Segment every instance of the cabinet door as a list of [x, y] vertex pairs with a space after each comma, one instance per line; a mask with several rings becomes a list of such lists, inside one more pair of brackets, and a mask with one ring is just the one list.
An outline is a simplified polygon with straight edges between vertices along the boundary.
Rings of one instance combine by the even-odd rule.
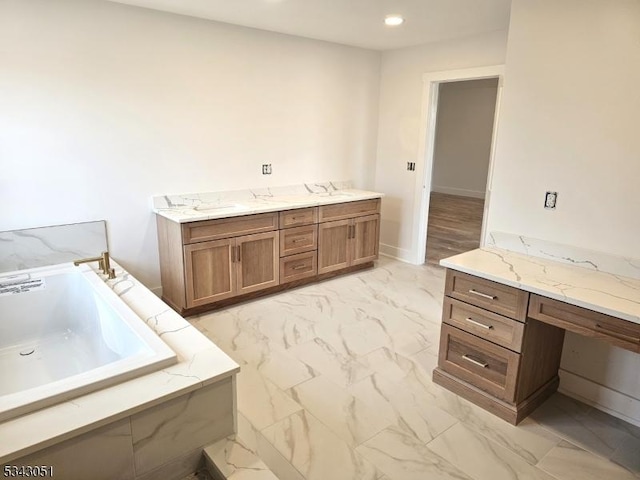
[[348, 250], [349, 238], [349, 234], [351, 230], [350, 219], [323, 223], [318, 225], [318, 274], [325, 273], [345, 268], [349, 266], [350, 255]]
[[379, 236], [379, 214], [353, 218], [352, 220], [353, 226], [352, 228], [350, 249], [351, 257], [350, 265], [355, 265], [369, 262], [378, 258]]
[[279, 231], [270, 232], [245, 236], [236, 239], [237, 251], [237, 294], [243, 294], [279, 285]]
[[194, 307], [218, 301], [235, 295], [236, 277], [236, 270], [232, 255], [235, 239], [224, 239], [220, 240], [187, 245], [184, 247], [186, 272], [186, 295], [187, 307]]

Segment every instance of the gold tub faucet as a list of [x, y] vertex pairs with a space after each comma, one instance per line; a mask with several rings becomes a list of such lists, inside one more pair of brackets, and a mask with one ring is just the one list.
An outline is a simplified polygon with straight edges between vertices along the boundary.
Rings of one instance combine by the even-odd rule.
[[101, 256], [88, 258], [77, 260], [73, 262], [75, 266], [79, 266], [80, 264], [92, 262], [97, 261], [100, 268], [104, 274], [108, 276], [109, 279], [113, 279], [116, 278], [115, 271], [110, 265], [110, 259], [108, 251], [106, 251], [101, 254]]

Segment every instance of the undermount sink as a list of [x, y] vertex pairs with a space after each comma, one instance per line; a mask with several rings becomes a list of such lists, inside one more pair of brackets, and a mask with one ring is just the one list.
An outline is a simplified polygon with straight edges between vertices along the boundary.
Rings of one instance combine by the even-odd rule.
[[194, 210], [203, 212], [212, 211], [227, 210], [231, 210], [243, 208], [243, 205], [239, 204], [201, 204], [193, 208]]
[[325, 192], [319, 193], [316, 195], [323, 197], [350, 197], [354, 194], [347, 192], [333, 191], [335, 192]]

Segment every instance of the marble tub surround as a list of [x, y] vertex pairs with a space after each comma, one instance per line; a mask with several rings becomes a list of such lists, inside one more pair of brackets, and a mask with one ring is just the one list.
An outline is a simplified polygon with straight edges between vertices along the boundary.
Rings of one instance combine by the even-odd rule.
[[640, 279], [628, 277], [594, 269], [575, 265], [575, 262], [562, 262], [493, 247], [485, 247], [447, 258], [439, 262], [442, 266], [518, 288], [527, 291], [640, 324]]
[[[141, 471], [157, 467], [157, 462], [165, 463], [171, 460], [175, 452], [180, 452], [172, 439], [183, 434], [185, 439], [198, 438], [204, 445], [228, 435], [234, 426], [232, 408], [235, 392], [235, 375], [239, 370], [239, 365], [190, 324], [171, 309], [115, 262], [112, 263], [117, 275], [112, 281], [100, 274], [110, 288], [178, 354], [178, 363], [165, 369], [4, 422], [0, 424], [0, 438], [12, 441], [0, 441], [0, 464], [13, 463], [28, 455], [45, 455], [51, 449], [58, 449], [57, 445], [124, 419], [130, 424], [135, 416], [140, 423], [131, 433], [138, 478]], [[215, 420], [207, 417], [206, 408], [197, 406], [204, 391], [229, 399], [230, 410], [224, 419], [226, 423], [217, 437], [211, 437], [210, 425]], [[185, 422], [181, 415], [188, 415], [193, 412], [194, 417]], [[182, 442], [184, 448], [195, 448], [194, 443]], [[193, 431], [180, 431], [181, 425], [188, 425]], [[222, 392], [216, 390], [219, 385], [225, 385]], [[203, 432], [205, 438], [198, 436]]]
[[181, 223], [239, 216], [314, 206], [348, 202], [383, 197], [382, 193], [353, 189], [350, 182], [323, 182], [288, 186], [230, 191], [157, 196], [152, 198], [152, 206], [153, 212], [175, 222]]
[[0, 273], [31, 268], [61, 264], [79, 259], [98, 256], [103, 252], [108, 250], [107, 243], [106, 221], [94, 221], [71, 224], [40, 227], [0, 232]]
[[[352, 274], [215, 312], [189, 318], [192, 323], [243, 366], [238, 378], [238, 438], [244, 449], [257, 455], [280, 480], [353, 479], [371, 478], [380, 480], [435, 479], [480, 480], [511, 479], [577, 480], [571, 465], [572, 458], [581, 458], [589, 464], [589, 478], [640, 478], [640, 467], [635, 459], [638, 450], [629, 449], [637, 435], [633, 427], [588, 406], [555, 395], [548, 401], [549, 409], [543, 416], [525, 419], [517, 428], [431, 382], [431, 373], [437, 361], [445, 270], [427, 266], [414, 266], [382, 257], [376, 269]], [[553, 415], [555, 406], [560, 405], [573, 417]], [[606, 437], [610, 450], [599, 449], [598, 438]]]
[[492, 232], [488, 238], [487, 246], [494, 247], [518, 253], [582, 267], [591, 270], [609, 273], [640, 280], [640, 258], [635, 258], [612, 255], [607, 253], [548, 241], [504, 232]]

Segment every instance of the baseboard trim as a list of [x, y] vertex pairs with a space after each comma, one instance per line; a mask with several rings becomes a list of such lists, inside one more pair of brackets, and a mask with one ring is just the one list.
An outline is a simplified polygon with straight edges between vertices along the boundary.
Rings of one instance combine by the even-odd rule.
[[388, 257], [393, 258], [406, 263], [414, 264], [412, 252], [409, 250], [400, 248], [396, 246], [380, 243], [379, 248], [379, 254]]
[[567, 371], [560, 369], [559, 371], [560, 381], [559, 392], [596, 408], [632, 424], [640, 427], [640, 400], [623, 393], [617, 391], [588, 379]]
[[486, 196], [486, 191], [477, 191], [457, 188], [453, 187], [439, 186], [432, 186], [431, 191], [433, 192], [453, 195], [484, 199]]

